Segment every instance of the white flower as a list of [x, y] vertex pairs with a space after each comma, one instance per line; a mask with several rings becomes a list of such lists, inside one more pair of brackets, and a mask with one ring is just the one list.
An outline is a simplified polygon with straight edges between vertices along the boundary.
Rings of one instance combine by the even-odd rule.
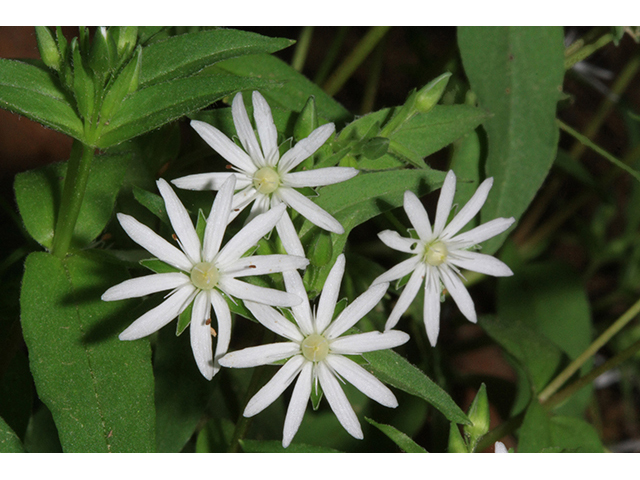
[[[310, 263], [305, 258], [287, 255], [242, 256], [272, 229], [285, 210], [283, 206], [256, 217], [220, 249], [227, 224], [236, 179], [232, 177], [225, 182], [216, 197], [207, 220], [202, 244], [185, 208], [167, 182], [160, 178], [157, 183], [181, 249], [176, 248], [149, 228], [128, 215], [118, 213], [118, 219], [124, 230], [133, 240], [162, 261], [180, 270], [174, 273], [161, 273], [127, 280], [107, 290], [101, 300], [111, 301], [144, 296], [152, 293], [172, 289], [165, 301], [137, 319], [118, 337], [122, 340], [134, 340], [147, 336], [163, 327], [193, 303], [190, 327], [190, 337], [193, 353], [200, 372], [210, 380], [220, 368], [217, 359], [227, 352], [231, 331], [231, 317], [229, 308], [221, 292], [229, 296], [277, 306], [291, 306], [300, 303], [301, 299], [290, 293], [252, 285], [235, 278], [244, 276], [259, 275], [303, 268]], [[217, 341], [215, 357], [212, 353], [210, 318], [210, 308], [213, 307], [217, 320]]]
[[398, 331], [361, 333], [340, 337], [375, 306], [386, 292], [389, 284], [380, 284], [370, 288], [356, 299], [332, 322], [334, 312], [345, 267], [344, 255], [340, 255], [330, 272], [319, 300], [317, 310], [312, 313], [300, 275], [294, 271], [284, 273], [286, 290], [303, 298], [303, 302], [291, 309], [297, 325], [293, 324], [273, 308], [251, 302], [244, 303], [262, 324], [289, 341], [247, 348], [226, 354], [219, 362], [226, 367], [244, 368], [268, 364], [289, 358], [274, 376], [248, 403], [244, 412], [245, 417], [256, 415], [275, 401], [298, 376], [288, 408], [284, 425], [283, 444], [285, 448], [290, 444], [301, 423], [314, 384], [320, 383], [323, 392], [342, 426], [354, 437], [362, 440], [363, 436], [357, 417], [339, 384], [340, 377], [348, 381], [365, 394], [382, 405], [393, 408], [397, 407], [397, 401], [392, 392], [370, 373], [343, 355], [356, 355], [366, 352], [392, 348], [405, 343], [410, 338], [406, 333]]
[[501, 442], [497, 441], [494, 446], [494, 453], [508, 453], [508, 451], [505, 445]]
[[[257, 90], [253, 95], [254, 117], [260, 141], [259, 144], [248, 116], [241, 93], [236, 94], [232, 104], [232, 114], [238, 137], [244, 149], [239, 147], [219, 130], [204, 122], [193, 120], [190, 124], [210, 146], [232, 165], [234, 172], [209, 173], [190, 175], [172, 181], [177, 187], [194, 190], [218, 190], [226, 179], [233, 175], [237, 177], [236, 188], [241, 190], [234, 196], [230, 221], [253, 201], [249, 219], [282, 203], [291, 207], [320, 228], [339, 234], [344, 233], [344, 228], [335, 218], [299, 192], [295, 188], [326, 186], [347, 180], [357, 175], [358, 169], [347, 167], [333, 167], [304, 171], [292, 172], [300, 163], [315, 153], [335, 131], [334, 123], [330, 123], [319, 127], [280, 157], [277, 141], [277, 132], [269, 105]], [[289, 215], [285, 213], [275, 227], [287, 253], [304, 256], [304, 251]]]
[[384, 329], [392, 329], [415, 298], [422, 283], [425, 279], [424, 320], [429, 341], [434, 347], [438, 337], [441, 293], [444, 285], [464, 316], [471, 322], [477, 322], [474, 304], [461, 279], [460, 268], [494, 276], [509, 276], [513, 274], [509, 267], [494, 257], [467, 249], [503, 232], [514, 223], [515, 218], [497, 218], [461, 234], [456, 235], [478, 212], [485, 202], [494, 180], [490, 177], [483, 182], [473, 196], [445, 228], [455, 192], [456, 177], [453, 171], [449, 171], [442, 187], [437, 207], [435, 221], [432, 229], [427, 212], [415, 194], [409, 191], [404, 194], [404, 209], [420, 240], [402, 237], [397, 232], [389, 230], [382, 231], [377, 235], [389, 247], [414, 256], [398, 264], [374, 280], [373, 285], [398, 279], [413, 272], [388, 319]]

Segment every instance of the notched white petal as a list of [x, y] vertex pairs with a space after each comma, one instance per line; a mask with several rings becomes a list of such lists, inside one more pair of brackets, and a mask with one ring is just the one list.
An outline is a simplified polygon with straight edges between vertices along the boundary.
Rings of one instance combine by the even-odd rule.
[[345, 309], [327, 328], [324, 332], [324, 337], [330, 340], [337, 337], [353, 326], [376, 306], [385, 294], [389, 286], [389, 283], [381, 283], [372, 286], [355, 299], [352, 303], [348, 305]]
[[416, 195], [410, 191], [405, 191], [404, 195], [403, 206], [411, 224], [417, 233], [421, 240], [426, 241], [430, 240], [433, 234], [428, 214], [426, 210]]
[[312, 187], [316, 187], [335, 184], [348, 180], [356, 176], [360, 170], [350, 167], [328, 167], [324, 168], [288, 173], [283, 175], [282, 180], [284, 185], [295, 188]]
[[204, 122], [196, 120], [192, 120], [190, 124], [203, 139], [210, 146], [227, 161], [240, 170], [248, 175], [253, 175], [257, 169], [256, 165], [252, 161], [248, 154], [239, 147], [224, 134], [214, 127]]
[[293, 342], [282, 342], [246, 348], [245, 349], [228, 353], [218, 360], [222, 366], [230, 368], [248, 368], [262, 365], [266, 365], [291, 357], [300, 353], [300, 346]]
[[409, 340], [409, 335], [403, 332], [395, 330], [391, 330], [384, 333], [375, 331], [341, 337], [332, 341], [330, 345], [330, 351], [335, 354], [348, 355], [354, 355], [374, 351], [394, 348], [403, 344]]

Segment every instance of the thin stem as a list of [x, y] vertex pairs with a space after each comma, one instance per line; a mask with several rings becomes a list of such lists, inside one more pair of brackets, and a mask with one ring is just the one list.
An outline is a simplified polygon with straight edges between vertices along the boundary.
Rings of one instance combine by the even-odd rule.
[[582, 46], [579, 50], [565, 58], [565, 70], [568, 70], [576, 64], [581, 61], [588, 57], [596, 51], [609, 43], [613, 41], [613, 35], [610, 33], [606, 33], [608, 34], [603, 35], [597, 40], [594, 43]]
[[313, 33], [314, 26], [306, 26], [302, 28], [294, 53], [292, 61], [292, 66], [296, 71], [301, 72], [304, 66], [308, 53]]
[[640, 173], [630, 167], [594, 143], [586, 137], [567, 125], [559, 119], [556, 120], [560, 128], [575, 138], [580, 142], [602, 156], [621, 169], [633, 176], [636, 180], [640, 181]]
[[370, 72], [365, 87], [360, 112], [363, 115], [373, 111], [374, 106], [379, 87], [383, 64], [385, 47], [385, 43], [383, 40], [376, 48], [373, 53]]
[[74, 142], [67, 168], [67, 172], [63, 190], [62, 198], [55, 229], [52, 248], [52, 254], [60, 258], [67, 255], [84, 197], [94, 155], [94, 149], [75, 140]]
[[587, 374], [580, 378], [570, 385], [555, 394], [544, 403], [545, 408], [550, 409], [561, 404], [567, 399], [580, 390], [591, 383], [598, 377], [604, 373], [616, 367], [634, 355], [640, 350], [640, 340], [639, 340], [601, 365], [593, 369]]
[[361, 64], [373, 49], [381, 40], [390, 28], [389, 26], [377, 26], [371, 28], [342, 63], [338, 67], [325, 84], [323, 88], [331, 96], [335, 95], [344, 85], [354, 72]]
[[322, 62], [314, 79], [314, 83], [321, 85], [325, 81], [329, 74], [329, 72], [333, 66], [339, 53], [349, 29], [349, 27], [343, 26], [338, 28], [338, 30]]
[[589, 359], [617, 333], [640, 313], [640, 299], [634, 304], [606, 330], [578, 357], [573, 361], [539, 394], [538, 399], [543, 403], [547, 401], [553, 394], [561, 388], [564, 383], [576, 373], [588, 359]]

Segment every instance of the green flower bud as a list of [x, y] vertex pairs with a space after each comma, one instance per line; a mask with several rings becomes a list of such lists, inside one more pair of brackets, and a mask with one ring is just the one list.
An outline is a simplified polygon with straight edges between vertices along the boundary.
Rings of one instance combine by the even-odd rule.
[[60, 69], [62, 59], [55, 40], [51, 31], [45, 26], [36, 26], [35, 28], [38, 47], [41, 57], [46, 66], [57, 71], [61, 70]]
[[466, 445], [459, 430], [458, 425], [452, 422], [450, 426], [450, 430], [448, 446], [448, 453], [469, 453]]
[[418, 113], [427, 113], [436, 105], [442, 96], [447, 86], [451, 73], [447, 72], [434, 79], [417, 92], [415, 100], [415, 108]]
[[482, 436], [483, 436], [489, 431], [490, 419], [489, 404], [485, 384], [483, 383], [470, 407], [467, 415], [473, 424], [464, 426], [464, 431], [469, 440], [469, 445], [471, 445], [473, 450]]
[[135, 49], [137, 43], [138, 27], [136, 26], [126, 26], [124, 27], [112, 27], [113, 31], [113, 37], [115, 41], [117, 50], [117, 56], [123, 59], [127, 59]]
[[109, 74], [111, 67], [111, 62], [108, 35], [108, 31], [106, 27], [98, 27], [94, 36], [89, 57], [89, 66], [92, 71], [97, 84], [98, 88], [102, 88]]
[[298, 117], [294, 126], [293, 135], [294, 133], [294, 140], [297, 142], [309, 136], [313, 130], [314, 130], [319, 126], [318, 121], [316, 104], [314, 96], [310, 96]]

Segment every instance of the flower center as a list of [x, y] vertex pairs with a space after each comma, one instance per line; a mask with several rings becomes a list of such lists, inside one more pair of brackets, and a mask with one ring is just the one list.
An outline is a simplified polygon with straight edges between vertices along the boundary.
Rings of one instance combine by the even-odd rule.
[[434, 243], [426, 246], [423, 259], [428, 264], [434, 266], [438, 266], [445, 262], [448, 254], [448, 251], [446, 246], [442, 241], [438, 241]]
[[219, 271], [213, 263], [205, 262], [201, 262], [194, 266], [191, 272], [191, 280], [194, 286], [203, 290], [211, 290], [218, 284], [219, 278]]
[[277, 172], [273, 168], [269, 167], [263, 167], [254, 174], [253, 183], [258, 192], [264, 194], [269, 194], [274, 192], [279, 187], [280, 183], [280, 178]]
[[313, 362], [318, 362], [325, 359], [329, 352], [329, 343], [322, 335], [316, 334], [312, 334], [305, 338], [301, 345], [302, 351], [305, 358]]

